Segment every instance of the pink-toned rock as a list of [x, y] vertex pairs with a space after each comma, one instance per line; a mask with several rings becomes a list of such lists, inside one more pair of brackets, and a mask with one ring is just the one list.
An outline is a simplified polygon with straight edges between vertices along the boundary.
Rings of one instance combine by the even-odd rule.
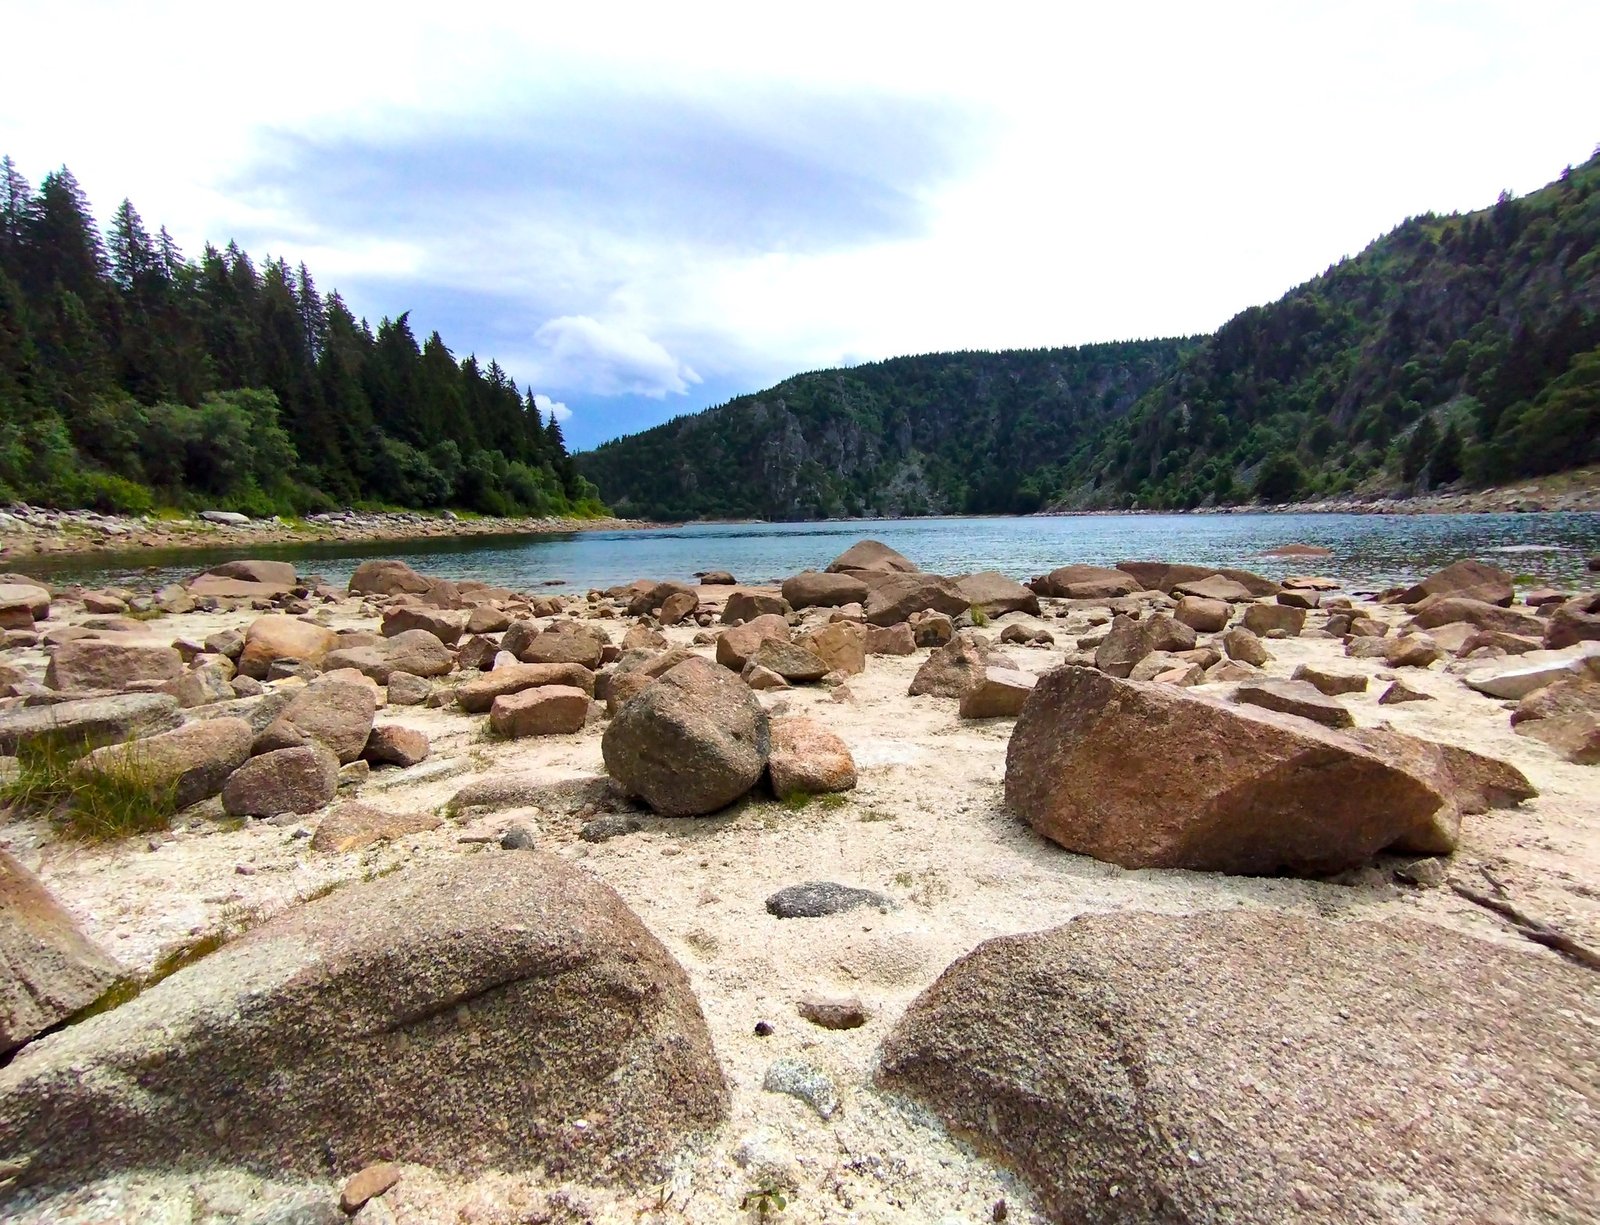
[[1444, 568], [1415, 585], [1397, 592], [1390, 598], [1390, 603], [1415, 604], [1433, 596], [1458, 597], [1503, 606], [1511, 605], [1515, 594], [1513, 576], [1504, 570], [1472, 560], [1462, 560]]
[[124, 691], [137, 682], [163, 682], [176, 679], [184, 673], [181, 655], [171, 647], [82, 639], [76, 639], [56, 646], [46, 670], [45, 683], [51, 688], [70, 692]]
[[362, 753], [364, 759], [374, 765], [390, 765], [406, 768], [419, 764], [430, 755], [430, 739], [425, 731], [394, 724], [373, 727]]
[[716, 640], [716, 662], [735, 671], [741, 671], [763, 641], [770, 639], [785, 642], [790, 641], [791, 631], [787, 621], [782, 615], [770, 614], [756, 617], [745, 624], [724, 630]]
[[238, 661], [239, 672], [259, 680], [265, 678], [271, 664], [278, 659], [294, 659], [314, 666], [320, 665], [337, 640], [334, 630], [282, 614], [270, 614], [257, 618], [247, 629]]
[[817, 656], [826, 663], [828, 669], [851, 676], [865, 671], [868, 636], [871, 628], [845, 622], [834, 622], [822, 628], [803, 635], [797, 640], [797, 645]]
[[1007, 668], [986, 667], [973, 685], [962, 694], [959, 705], [959, 716], [966, 719], [985, 719], [1018, 716], [1038, 680], [1034, 675]]
[[457, 703], [468, 713], [482, 713], [489, 710], [497, 698], [525, 690], [548, 686], [578, 687], [591, 697], [594, 693], [595, 679], [594, 673], [576, 663], [554, 663], [528, 664], [518, 663], [505, 667], [497, 668], [459, 686], [455, 691]]
[[911, 627], [908, 623], [903, 622], [887, 627], [865, 626], [865, 654], [870, 655], [908, 656], [915, 654], [917, 647]]
[[442, 819], [435, 814], [424, 812], [390, 813], [360, 802], [348, 802], [333, 807], [319, 824], [309, 843], [311, 850], [327, 853], [344, 853], [360, 850], [377, 843], [433, 830], [442, 824]]
[[554, 685], [520, 690], [494, 698], [490, 711], [490, 726], [497, 734], [510, 738], [575, 733], [583, 728], [589, 711], [590, 695], [580, 688], [560, 685]]
[[811, 718], [775, 718], [771, 723], [771, 747], [768, 765], [773, 790], [780, 798], [794, 794], [810, 794], [845, 791], [854, 788], [857, 782], [856, 766], [847, 746], [836, 734]]

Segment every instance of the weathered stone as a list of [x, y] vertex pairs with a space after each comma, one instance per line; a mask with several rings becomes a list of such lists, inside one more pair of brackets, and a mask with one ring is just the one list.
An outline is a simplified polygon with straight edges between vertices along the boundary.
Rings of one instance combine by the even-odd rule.
[[864, 1025], [870, 1014], [858, 997], [837, 998], [805, 997], [797, 1003], [797, 1012], [801, 1017], [811, 1023], [830, 1030], [850, 1030]]
[[1311, 720], [1328, 727], [1342, 728], [1354, 726], [1353, 716], [1344, 705], [1307, 682], [1299, 680], [1260, 679], [1242, 683], [1235, 691], [1235, 701]]
[[36, 1153], [25, 1177], [71, 1185], [120, 1169], [204, 1162], [325, 1180], [329, 1167], [358, 1168], [376, 1154], [461, 1175], [491, 1169], [548, 1173], [639, 1188], [664, 1175], [670, 1155], [727, 1114], [728, 1093], [702, 1016], [682, 969], [607, 885], [551, 855], [531, 851], [496, 858], [491, 870], [469, 855], [350, 885], [283, 913], [120, 1006], [30, 1048], [0, 1074], [0, 1144], [6, 1153]]
[[716, 643], [716, 659], [718, 663], [737, 672], [742, 671], [747, 662], [752, 658], [763, 641], [770, 640], [790, 642], [790, 628], [785, 618], [775, 614], [757, 616], [745, 624], [724, 630], [718, 637]]
[[19, 746], [48, 736], [73, 744], [97, 746], [164, 731], [180, 725], [184, 719], [175, 700], [167, 694], [137, 693], [107, 697], [71, 700], [48, 705], [15, 707], [0, 711], [0, 754], [15, 755]]
[[238, 668], [242, 674], [264, 680], [271, 664], [277, 659], [292, 659], [319, 666], [337, 643], [334, 631], [316, 624], [280, 614], [271, 614], [257, 618], [247, 627], [238, 658]]
[[1320, 597], [1315, 591], [1292, 589], [1288, 589], [1279, 593], [1276, 598], [1278, 603], [1303, 610], [1310, 610], [1317, 609], [1320, 605]]
[[173, 697], [182, 708], [188, 709], [216, 702], [232, 700], [237, 694], [232, 688], [231, 665], [226, 669], [218, 667], [204, 666], [192, 669], [174, 680], [163, 682], [156, 690]]
[[1385, 848], [1440, 854], [1452, 849], [1461, 812], [1507, 799], [1507, 788], [1531, 794], [1524, 778], [1502, 763], [1384, 731], [1339, 732], [1302, 720], [1246, 706], [1232, 706], [1171, 687], [1120, 681], [1091, 669], [1066, 667], [1043, 676], [1016, 725], [1007, 751], [1006, 802], [1039, 832], [1067, 848], [1127, 867], [1176, 867], [1246, 874], [1322, 875], [1358, 865]]
[[1446, 567], [1413, 586], [1395, 593], [1390, 602], [1411, 605], [1425, 600], [1432, 596], [1457, 597], [1508, 607], [1514, 599], [1513, 576], [1504, 570], [1472, 560], [1463, 560]]
[[400, 1167], [390, 1162], [379, 1162], [365, 1167], [347, 1181], [340, 1193], [339, 1207], [345, 1214], [354, 1215], [369, 1201], [384, 1194], [399, 1182], [401, 1175]]
[[698, 604], [698, 594], [694, 588], [687, 584], [673, 580], [654, 582], [643, 580], [633, 586], [627, 600], [627, 610], [629, 615], [637, 617], [657, 613], [674, 593], [693, 597]]
[[979, 683], [992, 651], [982, 636], [969, 632], [963, 632], [932, 652], [915, 674], [908, 691], [911, 696], [932, 695], [959, 699], [966, 691]]
[[780, 798], [795, 794], [811, 794], [846, 791], [855, 787], [857, 782], [856, 766], [848, 748], [838, 736], [816, 721], [808, 718], [791, 717], [771, 720], [771, 746], [768, 764], [773, 791]]
[[908, 623], [903, 622], [887, 627], [865, 626], [865, 654], [870, 655], [908, 656], [915, 654], [917, 648], [912, 630]]
[[758, 782], [766, 765], [770, 747], [768, 719], [751, 690], [726, 670], [697, 657], [679, 664], [618, 709], [602, 738], [602, 754], [608, 771], [629, 793], [639, 796], [654, 810], [666, 816], [699, 815], [717, 811], [743, 796]]
[[390, 765], [406, 768], [419, 764], [430, 755], [430, 739], [425, 731], [394, 724], [373, 727], [362, 752], [363, 758], [373, 765]]
[[740, 676], [752, 690], [761, 691], [783, 690], [791, 688], [790, 684], [783, 676], [769, 668], [760, 665], [753, 659], [746, 664]]
[[1435, 700], [1431, 695], [1412, 688], [1402, 681], [1396, 680], [1390, 684], [1378, 699], [1379, 705], [1392, 705], [1420, 701], [1430, 701]]
[[176, 808], [182, 809], [219, 793], [228, 777], [250, 757], [253, 732], [248, 722], [240, 718], [220, 718], [195, 723], [124, 744], [112, 744], [97, 748], [75, 763], [72, 771], [79, 776], [125, 776], [133, 769], [154, 788], [172, 788]]
[[966, 719], [986, 719], [1018, 716], [1037, 680], [1034, 675], [1007, 668], [987, 667], [980, 674], [975, 684], [960, 695], [959, 716]]
[[1129, 595], [1142, 588], [1137, 578], [1121, 570], [1089, 565], [1069, 565], [1056, 568], [1048, 574], [1030, 581], [1029, 587], [1039, 595], [1054, 598], [1081, 599], [1106, 599]]
[[278, 718], [257, 736], [254, 747], [256, 754], [319, 742], [330, 749], [343, 765], [360, 757], [369, 737], [378, 705], [376, 692], [370, 684], [322, 676], [296, 693]]
[[208, 567], [203, 574], [276, 586], [288, 591], [296, 586], [299, 580], [293, 563], [280, 561], [239, 559]]
[[1176, 620], [1200, 632], [1219, 632], [1226, 627], [1232, 613], [1231, 605], [1225, 601], [1186, 595], [1179, 600], [1173, 614]]
[[725, 570], [713, 570], [700, 573], [696, 575], [702, 585], [729, 586], [736, 585], [736, 579], [731, 573]]
[[1298, 637], [1303, 630], [1306, 618], [1306, 609], [1280, 604], [1251, 603], [1244, 611], [1242, 626], [1252, 632], [1263, 637], [1274, 631], [1282, 631], [1287, 637]]
[[1354, 658], [1380, 659], [1390, 667], [1427, 667], [1443, 658], [1443, 653], [1430, 637], [1419, 634], [1407, 634], [1397, 638], [1356, 636], [1346, 640], [1346, 656]]
[[1542, 741], [1574, 764], [1600, 765], [1600, 678], [1585, 674], [1566, 677], [1523, 697], [1510, 718], [1517, 733]]
[[1206, 669], [1204, 675], [1204, 683], [1213, 684], [1236, 683], [1253, 679], [1261, 675], [1259, 668], [1244, 662], [1231, 659], [1224, 659]]
[[1544, 636], [1544, 644], [1547, 649], [1558, 649], [1574, 645], [1580, 642], [1600, 640], [1600, 593], [1589, 593], [1570, 600], [1558, 606], [1548, 621]]
[[1331, 697], [1353, 693], [1365, 693], [1370, 682], [1365, 674], [1343, 672], [1315, 663], [1302, 663], [1295, 668], [1291, 679], [1310, 684], [1323, 694]]
[[572, 629], [559, 624], [533, 636], [524, 647], [514, 652], [523, 663], [576, 664], [593, 671], [600, 666], [606, 641], [604, 635], [587, 627]]
[[1284, 1222], [1581, 1220], [1600, 1196], [1600, 1108], [1571, 1078], [1594, 1061], [1593, 976], [1580, 968], [1416, 920], [1339, 921], [1250, 907], [1184, 915], [1130, 911], [1084, 916], [1054, 930], [992, 939], [956, 962], [908, 1008], [882, 1048], [878, 1083], [923, 1101], [951, 1128], [1023, 1173], [1051, 1220], [1103, 1225], [1142, 1221], [1279, 1225]]
[[49, 590], [36, 584], [11, 581], [0, 581], [0, 612], [17, 612], [22, 613], [29, 625], [48, 616], [52, 598]]
[[447, 646], [453, 646], [459, 641], [466, 627], [467, 616], [466, 612], [415, 606], [398, 606], [387, 610], [382, 617], [381, 632], [384, 637], [391, 638], [409, 630], [421, 630], [429, 633]]
[[780, 919], [799, 918], [819, 918], [863, 907], [887, 910], [894, 908], [892, 899], [874, 891], [823, 881], [813, 881], [782, 888], [768, 897], [764, 906], [768, 913]]
[[448, 674], [455, 666], [455, 655], [437, 638], [425, 630], [408, 630], [376, 643], [367, 645], [330, 650], [324, 660], [325, 669], [353, 668], [380, 684], [386, 684], [392, 672], [402, 672], [419, 677], [430, 678]]
[[182, 657], [171, 647], [101, 641], [93, 639], [78, 639], [57, 645], [46, 670], [45, 683], [53, 689], [76, 692], [126, 690], [132, 683], [146, 681], [161, 682], [179, 678], [184, 672]]
[[395, 560], [369, 560], [359, 564], [350, 578], [348, 590], [353, 595], [423, 594], [429, 590], [432, 581], [415, 572], [405, 563]]
[[583, 690], [587, 696], [594, 696], [595, 674], [577, 663], [549, 663], [519, 664], [494, 669], [462, 684], [455, 690], [456, 700], [465, 712], [481, 713], [490, 709], [497, 698], [530, 689], [548, 686], [574, 687]]
[[838, 607], [855, 603], [864, 604], [868, 596], [868, 584], [853, 575], [812, 571], [805, 571], [786, 580], [782, 585], [782, 596], [795, 610], [813, 607]]
[[620, 647], [624, 653], [635, 650], [645, 650], [656, 651], [666, 649], [669, 644], [667, 638], [660, 631], [645, 623], [639, 623], [630, 627], [623, 637]]
[[1538, 690], [1579, 673], [1584, 667], [1584, 658], [1568, 653], [1529, 657], [1525, 656], [1508, 665], [1497, 665], [1461, 678], [1467, 686], [1484, 695], [1505, 700], [1518, 700]]
[[579, 837], [585, 842], [598, 843], [639, 831], [643, 827], [638, 819], [621, 814], [608, 814], [593, 818], [583, 823], [579, 830]]
[[468, 612], [464, 633], [471, 635], [488, 635], [504, 632], [511, 625], [511, 618], [509, 614], [491, 604], [477, 604]]
[[961, 595], [970, 607], [978, 610], [991, 619], [1013, 612], [1021, 612], [1036, 617], [1040, 615], [1039, 597], [1032, 590], [997, 571], [986, 571], [958, 577], [954, 580]]
[[387, 704], [399, 706], [418, 706], [426, 703], [432, 690], [432, 683], [426, 679], [403, 672], [394, 671], [389, 674], [387, 682]]
[[490, 727], [498, 734], [510, 738], [573, 733], [581, 730], [586, 722], [591, 698], [583, 689], [564, 685], [547, 685], [535, 688], [527, 688], [495, 697], [490, 708]]
[[771, 615], [786, 616], [791, 610], [787, 601], [781, 596], [762, 591], [737, 589], [728, 595], [721, 618], [724, 625], [753, 621], [758, 617]]
[[857, 542], [837, 557], [825, 568], [828, 573], [847, 573], [859, 571], [882, 573], [909, 573], [917, 571], [917, 567], [907, 558], [880, 542], [868, 539]]
[[1178, 582], [1172, 586], [1171, 593], [1180, 596], [1190, 596], [1230, 603], [1241, 603], [1252, 599], [1251, 591], [1243, 585], [1219, 574], [1213, 574], [1201, 579]]
[[245, 640], [244, 634], [236, 629], [225, 629], [212, 634], [205, 638], [202, 644], [206, 652], [224, 656], [237, 663], [241, 656]]
[[829, 670], [851, 675], [861, 674], [866, 668], [867, 643], [870, 627], [844, 622], [836, 622], [803, 635], [796, 641], [798, 645], [823, 660]]
[[831, 670], [829, 663], [806, 648], [790, 642], [769, 637], [760, 643], [748, 663], [771, 670], [792, 683], [812, 683], [818, 681]]
[[1536, 617], [1518, 610], [1464, 597], [1431, 596], [1414, 606], [1409, 628], [1430, 629], [1436, 626], [1465, 622], [1481, 630], [1496, 630], [1538, 638], [1545, 632], [1545, 625]]
[[0, 967], [0, 1055], [7, 1054], [91, 1004], [116, 982], [122, 971], [115, 961], [86, 938], [73, 917], [37, 878], [6, 850], [0, 847]]
[[955, 626], [951, 617], [943, 613], [924, 610], [910, 614], [909, 624], [915, 645], [919, 647], [936, 648], [944, 645], [952, 640], [955, 634]]
[[674, 592], [664, 600], [658, 613], [658, 618], [663, 626], [675, 625], [696, 612], [699, 606], [698, 596], [687, 592]]
[[1124, 615], [1115, 616], [1106, 637], [1096, 649], [1095, 666], [1111, 675], [1125, 677], [1130, 674], [1135, 664], [1154, 651], [1174, 652], [1192, 649], [1196, 643], [1195, 630], [1165, 614], [1152, 614], [1138, 621]]
[[1230, 659], [1254, 666], [1259, 667], [1271, 661], [1272, 657], [1256, 634], [1244, 626], [1237, 626], [1223, 633], [1221, 640], [1224, 650]]
[[319, 824], [309, 843], [311, 850], [328, 853], [345, 853], [362, 849], [377, 843], [433, 830], [442, 824], [442, 819], [432, 813], [422, 812], [395, 813], [384, 811], [361, 802], [350, 801], [334, 806]]
[[332, 751], [319, 743], [305, 746], [279, 749], [252, 758], [234, 771], [222, 789], [223, 807], [230, 815], [271, 816], [287, 813], [311, 813], [325, 806], [335, 796], [340, 763]]
[[865, 606], [866, 621], [871, 625], [888, 626], [911, 620], [913, 613], [928, 611], [938, 612], [954, 618], [967, 610], [968, 606], [957, 584], [949, 578], [919, 572], [912, 574], [895, 574], [887, 577], [872, 587]]

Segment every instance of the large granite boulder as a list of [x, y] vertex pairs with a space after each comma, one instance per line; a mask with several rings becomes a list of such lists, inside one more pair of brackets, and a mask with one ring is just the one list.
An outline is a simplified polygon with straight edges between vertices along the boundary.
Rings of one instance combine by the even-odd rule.
[[1454, 850], [1462, 815], [1530, 797], [1535, 791], [1513, 766], [1385, 730], [1336, 731], [1282, 713], [1228, 704], [1167, 685], [1121, 681], [1093, 669], [1066, 666], [1042, 677], [1022, 710], [1008, 747], [1005, 780], [1006, 803], [1038, 832], [1068, 849], [1129, 868], [1166, 867], [1248, 874], [1322, 875], [1357, 866], [1384, 850], [1437, 854]]
[[1539, 638], [1545, 632], [1545, 624], [1536, 616], [1494, 603], [1460, 596], [1432, 595], [1413, 605], [1410, 628], [1427, 629], [1462, 623], [1469, 624], [1480, 630], [1497, 631]]
[[791, 630], [786, 619], [779, 614], [763, 614], [739, 626], [730, 627], [718, 636], [715, 651], [716, 660], [725, 667], [741, 672], [765, 640], [787, 642], [791, 641]]
[[860, 571], [882, 573], [912, 573], [918, 570], [917, 566], [898, 552], [880, 542], [868, 539], [857, 542], [833, 560], [825, 569], [830, 573], [848, 573]]
[[1127, 677], [1139, 661], [1154, 652], [1178, 652], [1193, 649], [1197, 641], [1196, 630], [1168, 615], [1156, 613], [1138, 620], [1119, 614], [1114, 618], [1105, 638], [1096, 649], [1094, 660], [1095, 666], [1113, 676]]
[[379, 703], [375, 687], [363, 681], [352, 681], [334, 677], [320, 677], [295, 694], [280, 715], [255, 738], [254, 752], [261, 753], [319, 742], [332, 750], [341, 763], [349, 763], [361, 755], [372, 728]]
[[891, 575], [874, 585], [865, 604], [865, 620], [870, 624], [882, 627], [910, 621], [915, 613], [930, 611], [954, 617], [968, 610], [966, 598], [954, 580], [941, 576], [918, 572]]
[[1517, 733], [1539, 740], [1573, 763], [1585, 765], [1600, 765], [1600, 666], [1592, 672], [1566, 677], [1523, 696], [1511, 716], [1511, 722]]
[[988, 641], [978, 634], [963, 630], [944, 645], [933, 650], [915, 674], [907, 692], [912, 696], [930, 695], [958, 698], [981, 681], [993, 654]]
[[118, 980], [121, 968], [83, 934], [74, 918], [36, 877], [4, 849], [0, 847], [0, 972], [0, 1055], [5, 1055], [91, 1004]]
[[769, 592], [744, 589], [737, 589], [728, 594], [720, 621], [727, 625], [751, 621], [760, 616], [773, 615], [784, 616], [792, 610], [787, 600], [780, 595], [774, 595]]
[[1394, 593], [1389, 602], [1411, 605], [1433, 596], [1456, 597], [1509, 607], [1515, 596], [1513, 575], [1499, 568], [1472, 560], [1462, 560], [1452, 564], [1414, 585]]
[[116, 1008], [31, 1047], [0, 1073], [0, 1153], [33, 1156], [22, 1177], [66, 1186], [121, 1169], [211, 1162], [316, 1179], [384, 1157], [469, 1175], [491, 1168], [641, 1185], [661, 1177], [671, 1153], [727, 1116], [728, 1092], [702, 1015], [683, 969], [608, 886], [553, 856], [532, 851], [496, 857], [491, 870], [477, 857], [458, 857], [348, 886], [280, 915]]
[[383, 686], [392, 673], [399, 672], [418, 677], [430, 678], [448, 674], [455, 666], [455, 655], [445, 644], [428, 631], [413, 628], [370, 644], [330, 650], [324, 660], [324, 668], [329, 671], [352, 667]]
[[1046, 575], [1032, 579], [1028, 585], [1038, 595], [1055, 598], [1084, 599], [1107, 599], [1126, 596], [1142, 588], [1139, 579], [1121, 570], [1091, 565], [1075, 564], [1056, 568]]
[[849, 675], [859, 674], [865, 670], [868, 638], [868, 628], [848, 622], [835, 622], [803, 635], [796, 640], [798, 645], [821, 658], [830, 670]]
[[114, 691], [126, 689], [133, 682], [161, 682], [176, 679], [184, 673], [182, 657], [171, 647], [80, 638], [60, 643], [54, 650], [45, 674], [45, 685], [58, 690], [75, 692]]
[[1586, 641], [1600, 641], [1600, 593], [1591, 592], [1564, 602], [1558, 606], [1548, 621], [1544, 636], [1544, 646], [1548, 649], [1558, 649]]
[[448, 646], [454, 646], [460, 639], [466, 628], [469, 614], [465, 611], [419, 606], [403, 605], [386, 610], [381, 620], [381, 632], [384, 637], [393, 637], [408, 630], [425, 630]]
[[429, 591], [433, 581], [417, 573], [408, 564], [395, 560], [373, 560], [359, 563], [349, 582], [348, 591], [353, 595], [423, 594]]
[[997, 571], [987, 571], [957, 577], [954, 581], [960, 594], [971, 608], [977, 609], [991, 619], [1013, 612], [1021, 612], [1034, 616], [1040, 615], [1039, 597], [1034, 591]]
[[664, 816], [691, 816], [715, 812], [745, 795], [761, 778], [771, 749], [768, 717], [749, 688], [725, 668], [695, 657], [671, 669], [621, 706], [602, 735], [602, 754], [608, 772], [621, 786]]
[[338, 640], [335, 632], [325, 627], [282, 614], [270, 614], [258, 618], [246, 629], [243, 647], [237, 661], [238, 671], [259, 680], [267, 676], [270, 665], [277, 659], [288, 659], [319, 666]]
[[247, 559], [241, 559], [222, 563], [207, 568], [201, 574], [276, 586], [287, 592], [297, 584], [298, 578], [295, 566], [290, 562]]
[[229, 815], [267, 817], [289, 813], [300, 814], [315, 812], [329, 803], [335, 796], [340, 762], [336, 755], [322, 744], [313, 743], [305, 746], [273, 750], [251, 758], [230, 775], [222, 789], [223, 808]]
[[1050, 1220], [1098, 1225], [1138, 1222], [1275, 1225], [1287, 1222], [1580, 1222], [1600, 1203], [1600, 1098], [1597, 1094], [1593, 974], [1553, 957], [1412, 920], [1334, 922], [1260, 908], [1191, 915], [1126, 912], [1083, 916], [1051, 930], [990, 940], [953, 964], [910, 1006], [882, 1048], [879, 1083], [921, 1099], [957, 1133], [1020, 1172], [1040, 1195]]
[[31, 581], [19, 581], [6, 578], [0, 581], [0, 620], [6, 628], [28, 629], [36, 621], [48, 617], [52, 599], [50, 590]]
[[462, 684], [455, 691], [456, 700], [465, 712], [482, 714], [491, 708], [496, 698], [529, 689], [547, 686], [563, 686], [581, 688], [590, 697], [594, 696], [595, 674], [577, 663], [539, 663], [510, 665], [494, 669]]
[[768, 765], [773, 792], [781, 798], [797, 794], [817, 794], [850, 790], [857, 785], [857, 768], [848, 747], [836, 734], [815, 720], [801, 717], [788, 717], [771, 720], [771, 748]]
[[250, 757], [253, 735], [251, 725], [243, 718], [227, 717], [201, 721], [124, 744], [109, 744], [95, 749], [74, 764], [73, 773], [79, 776], [125, 776], [132, 769], [156, 787], [172, 787], [176, 807], [182, 809], [219, 793], [230, 775]]
[[796, 610], [811, 607], [837, 607], [854, 603], [865, 603], [869, 589], [864, 581], [851, 575], [810, 571], [805, 571], [784, 581], [781, 588], [782, 597]]
[[175, 728], [184, 721], [176, 699], [164, 693], [135, 693], [98, 698], [71, 700], [50, 705], [16, 707], [0, 711], [0, 754], [15, 755], [21, 746], [48, 736], [77, 745], [99, 746]]

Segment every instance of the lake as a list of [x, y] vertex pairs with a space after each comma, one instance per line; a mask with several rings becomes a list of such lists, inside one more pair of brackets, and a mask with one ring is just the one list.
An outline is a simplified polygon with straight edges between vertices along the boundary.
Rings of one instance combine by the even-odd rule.
[[[190, 577], [208, 564], [244, 556], [293, 560], [302, 571], [342, 583], [361, 559], [396, 556], [424, 573], [484, 581], [517, 589], [607, 587], [642, 577], [687, 579], [702, 570], [727, 569], [743, 582], [760, 582], [825, 565], [853, 542], [866, 536], [884, 541], [929, 571], [954, 574], [993, 568], [1022, 579], [1068, 563], [1110, 564], [1127, 559], [1154, 559], [1244, 567], [1276, 577], [1292, 573], [1325, 574], [1370, 586], [1412, 580], [1461, 557], [1477, 557], [1519, 574], [1568, 585], [1584, 580], [1586, 559], [1600, 552], [1600, 513], [1528, 513], [1456, 515], [1326, 515], [1258, 514], [955, 518], [789, 523], [698, 524], [638, 531], [418, 540], [408, 542], [295, 544], [84, 555], [16, 566], [45, 579], [94, 585], [149, 584]], [[1263, 551], [1292, 541], [1331, 548], [1331, 557], [1281, 560], [1260, 557]]]

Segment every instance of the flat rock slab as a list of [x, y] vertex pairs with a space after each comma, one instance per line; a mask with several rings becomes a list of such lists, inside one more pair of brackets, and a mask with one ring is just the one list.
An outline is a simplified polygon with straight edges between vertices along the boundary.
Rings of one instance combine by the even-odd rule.
[[874, 891], [829, 882], [813, 881], [786, 887], [767, 897], [765, 905], [768, 913], [780, 919], [822, 917], [864, 907], [888, 910], [894, 907], [893, 899]]
[[1593, 974], [1545, 953], [1484, 941], [1421, 922], [1338, 922], [1254, 909], [1181, 916], [1128, 912], [1086, 916], [1053, 930], [991, 940], [950, 966], [909, 1008], [882, 1048], [879, 1083], [922, 1100], [952, 1129], [1021, 1172], [1042, 1198], [1049, 1219], [1099, 1225], [1139, 1222], [1272, 1225], [1288, 1222], [1589, 1221], [1600, 1198], [1600, 1103]]
[[102, 745], [177, 728], [184, 720], [176, 699], [166, 694], [124, 694], [107, 697], [67, 701], [48, 706], [22, 707], [0, 711], [0, 753], [15, 755], [19, 745], [47, 736], [57, 736], [80, 744]]
[[1239, 685], [1234, 695], [1236, 701], [1311, 720], [1328, 727], [1343, 728], [1354, 726], [1353, 715], [1344, 705], [1305, 681], [1265, 679], [1248, 681]]

